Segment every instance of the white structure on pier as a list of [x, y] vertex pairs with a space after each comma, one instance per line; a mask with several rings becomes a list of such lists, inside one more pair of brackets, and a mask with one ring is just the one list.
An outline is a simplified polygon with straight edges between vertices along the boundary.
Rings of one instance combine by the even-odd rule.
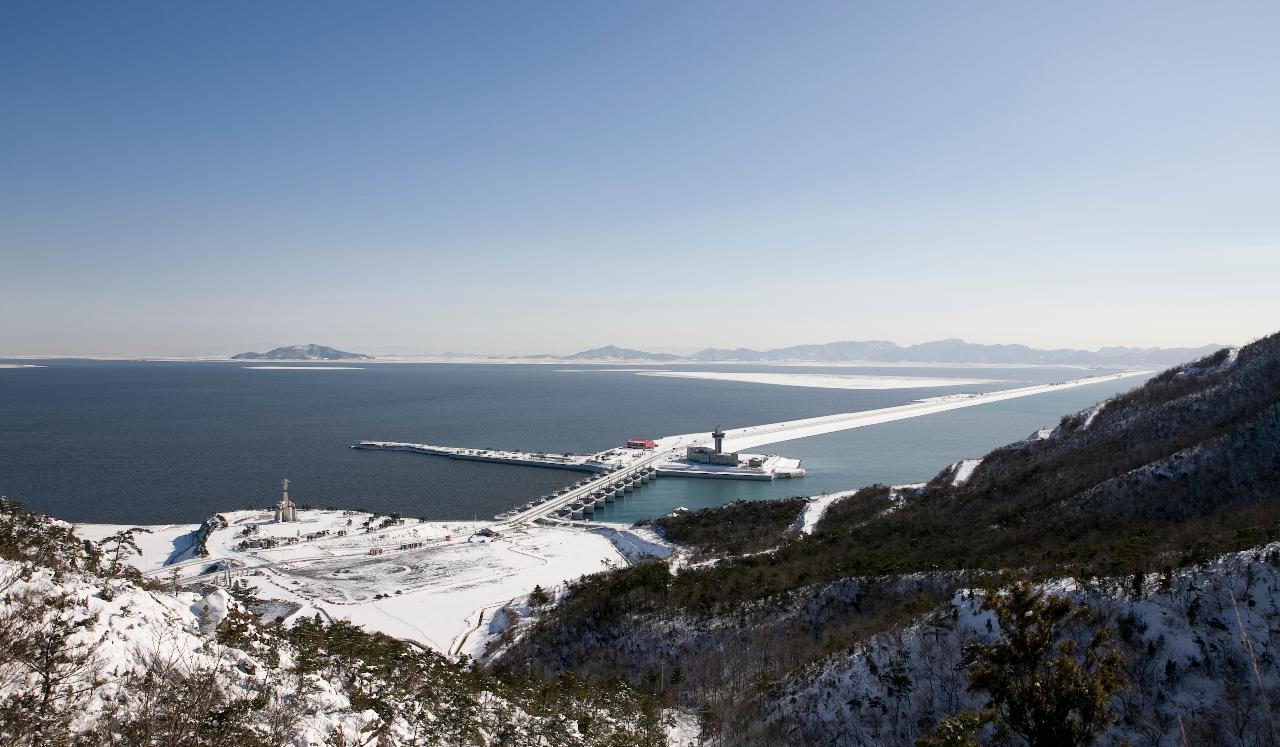
[[739, 467], [740, 461], [738, 452], [727, 453], [723, 451], [723, 441], [726, 434], [718, 424], [711, 434], [715, 445], [714, 449], [701, 445], [691, 445], [686, 448], [686, 459], [691, 462], [732, 467]]
[[281, 500], [277, 505], [275, 511], [275, 522], [293, 522], [297, 521], [295, 505], [290, 501], [287, 491], [290, 480], [286, 479], [282, 481], [283, 496]]

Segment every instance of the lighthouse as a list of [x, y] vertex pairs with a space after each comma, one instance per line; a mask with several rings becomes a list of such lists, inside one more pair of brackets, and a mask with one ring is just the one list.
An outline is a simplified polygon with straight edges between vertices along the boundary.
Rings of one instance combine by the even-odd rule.
[[723, 453], [723, 441], [725, 434], [720, 425], [717, 425], [711, 435], [714, 440], [714, 446], [716, 454]]
[[282, 489], [283, 493], [281, 501], [277, 505], [275, 511], [275, 522], [293, 522], [297, 521], [295, 506], [290, 500], [287, 492], [289, 483], [288, 479], [282, 480]]

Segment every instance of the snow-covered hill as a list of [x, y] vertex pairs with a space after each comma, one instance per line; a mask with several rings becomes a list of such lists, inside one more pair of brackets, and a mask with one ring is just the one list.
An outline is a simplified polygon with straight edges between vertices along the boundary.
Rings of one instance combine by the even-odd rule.
[[501, 654], [502, 664], [545, 674], [568, 671], [595, 677], [618, 672], [704, 715], [705, 733], [711, 745], [909, 745], [928, 734], [942, 718], [986, 704], [986, 694], [970, 693], [965, 646], [995, 637], [970, 590], [1007, 584], [1006, 572], [1033, 577], [1055, 593], [1067, 594], [1099, 614], [1096, 630], [1110, 632], [1126, 656], [1130, 684], [1103, 706], [1118, 719], [1099, 743], [1264, 745], [1280, 730], [1280, 679], [1275, 648], [1280, 641], [1280, 464], [1280, 334], [1222, 352], [1167, 370], [1136, 389], [1074, 414], [1030, 438], [944, 468], [931, 482], [908, 491], [881, 485], [810, 501], [757, 502], [665, 517], [653, 522], [702, 562], [627, 568], [575, 582], [562, 603]]
[[63, 523], [21, 512], [15, 504], [0, 500], [0, 745], [365, 745], [665, 745], [678, 728], [666, 726], [658, 706], [625, 685], [592, 686], [573, 678], [545, 681], [493, 676], [470, 669], [467, 662], [342, 620], [331, 622], [320, 612], [280, 625], [277, 605], [237, 584], [232, 590], [204, 584], [201, 593], [173, 588], [172, 579], [146, 581], [116, 554], [119, 538], [81, 544]]
[[[1098, 740], [1103, 744], [1163, 745], [1266, 744], [1270, 720], [1280, 715], [1269, 710], [1280, 679], [1280, 544], [1271, 544], [1149, 579], [1134, 597], [1131, 579], [1060, 580], [1042, 585], [1052, 593], [1068, 595], [1100, 612], [1100, 626], [1116, 631], [1116, 642], [1126, 656], [1129, 685], [1116, 702], [1118, 721]], [[948, 603], [910, 623], [876, 635], [850, 651], [834, 654], [787, 677], [770, 697], [761, 699], [763, 731], [788, 744], [911, 745], [925, 728], [958, 711], [982, 708], [987, 698], [968, 692], [965, 665], [969, 644], [994, 639], [1000, 632], [972, 589], [961, 589]]]
[[372, 356], [338, 350], [327, 346], [313, 344], [278, 347], [265, 353], [247, 352], [231, 356], [233, 360], [372, 360]]

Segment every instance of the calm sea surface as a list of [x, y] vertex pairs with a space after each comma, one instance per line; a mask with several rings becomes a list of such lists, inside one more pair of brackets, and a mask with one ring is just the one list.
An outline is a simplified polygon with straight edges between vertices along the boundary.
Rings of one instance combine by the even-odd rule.
[[[844, 368], [705, 365], [696, 370], [960, 377], [1004, 380], [997, 384], [880, 391], [839, 390], [644, 376], [599, 367], [530, 365], [366, 364], [359, 370], [255, 370], [238, 363], [59, 361], [34, 361], [45, 368], [0, 369], [0, 493], [37, 510], [72, 521], [149, 524], [199, 521], [217, 510], [274, 504], [280, 479], [289, 477], [294, 501], [317, 506], [341, 506], [441, 519], [483, 518], [580, 478], [573, 472], [453, 461], [416, 454], [352, 450], [347, 447], [361, 439], [398, 440], [448, 445], [589, 453], [607, 448], [632, 437], [652, 437], [884, 407], [958, 391], [983, 391], [1076, 378], [1096, 373], [1064, 368]], [[679, 505], [694, 508], [732, 501], [842, 490], [875, 482], [923, 482], [952, 461], [978, 455], [1141, 382], [1133, 378], [771, 445], [759, 450], [802, 459], [809, 476], [799, 481], [754, 482], [661, 478], [597, 517], [620, 522], [660, 515]]]

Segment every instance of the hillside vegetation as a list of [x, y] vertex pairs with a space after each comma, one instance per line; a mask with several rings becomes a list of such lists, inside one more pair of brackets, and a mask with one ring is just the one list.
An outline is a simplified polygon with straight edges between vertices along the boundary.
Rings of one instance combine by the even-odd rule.
[[884, 486], [872, 486], [832, 506], [811, 535], [784, 536], [776, 512], [792, 504], [737, 504], [709, 513], [697, 512], [664, 519], [660, 524], [673, 539], [707, 551], [729, 550], [722, 538], [730, 530], [741, 547], [777, 546], [772, 554], [735, 557], [679, 576], [670, 596], [691, 610], [707, 611], [773, 595], [810, 583], [854, 576], [923, 571], [1022, 568], [1041, 575], [1108, 575], [1156, 572], [1280, 538], [1280, 404], [1280, 335], [1274, 335], [1233, 353], [1225, 350], [1153, 378], [1140, 387], [1089, 410], [1064, 417], [1052, 433], [1006, 446], [987, 454], [967, 481], [953, 486], [945, 470], [923, 490], [895, 503]]
[[[745, 504], [665, 518], [657, 526], [700, 558], [717, 557], [670, 571], [665, 564], [642, 565], [584, 579], [527, 636], [502, 654], [502, 666], [547, 673], [573, 670], [589, 677], [621, 672], [651, 693], [702, 713], [704, 733], [720, 735], [721, 744], [911, 744], [953, 710], [981, 705], [964, 691], [963, 649], [977, 637], [994, 635], [991, 628], [967, 623], [981, 610], [961, 610], [963, 590], [994, 583], [1011, 569], [1100, 606], [1095, 632], [1113, 627], [1139, 677], [1111, 706], [1127, 715], [1107, 734], [1133, 738], [1140, 712], [1162, 713], [1150, 745], [1170, 736], [1177, 717], [1196, 725], [1202, 744], [1266, 744], [1266, 711], [1250, 710], [1243, 734], [1261, 741], [1232, 741], [1209, 726], [1199, 704], [1246, 697], [1190, 677], [1203, 692], [1155, 710], [1162, 687], [1181, 688], [1184, 673], [1235, 671], [1245, 662], [1239, 647], [1205, 648], [1232, 620], [1227, 589], [1254, 608], [1252, 623], [1269, 643], [1277, 618], [1274, 580], [1261, 593], [1251, 580], [1271, 576], [1272, 542], [1280, 538], [1280, 334], [1236, 350], [1223, 350], [1166, 372], [1096, 407], [1064, 417], [1055, 427], [989, 453], [962, 483], [950, 467], [919, 491], [900, 492], [874, 485], [832, 505], [810, 536], [788, 530], [799, 508], [795, 503]], [[1133, 634], [1159, 598], [1162, 613], [1182, 620], [1160, 624], [1187, 649], [1168, 650], [1170, 639]], [[799, 711], [787, 705], [832, 672], [841, 673]], [[921, 652], [930, 647], [949, 647], [950, 673]], [[924, 704], [915, 701], [922, 687], [952, 695]], [[1237, 550], [1247, 553], [1238, 563], [1214, 561]], [[1150, 673], [1150, 667], [1166, 667], [1165, 680]], [[868, 676], [880, 692], [869, 702]]]

